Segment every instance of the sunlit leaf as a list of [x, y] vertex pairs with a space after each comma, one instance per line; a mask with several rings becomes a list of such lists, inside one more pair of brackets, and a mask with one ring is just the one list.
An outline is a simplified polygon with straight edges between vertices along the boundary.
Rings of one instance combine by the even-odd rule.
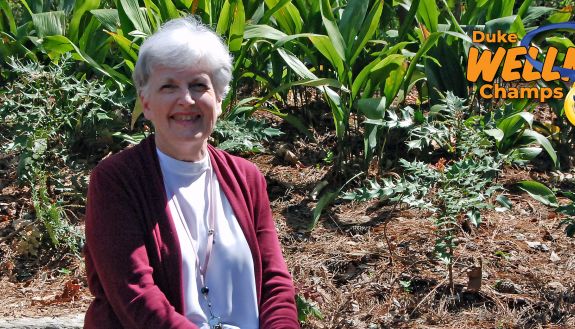
[[517, 186], [522, 190], [528, 193], [532, 197], [537, 200], [546, 205], [555, 207], [558, 206], [557, 200], [555, 194], [547, 187], [543, 184], [539, 182], [533, 181], [522, 181], [517, 183]]
[[78, 40], [80, 26], [81, 20], [83, 16], [86, 12], [91, 10], [98, 9], [100, 5], [100, 0], [86, 0], [82, 1], [77, 1], [76, 0], [72, 18], [69, 25], [69, 29], [68, 38], [73, 42], [77, 42]]
[[66, 25], [66, 16], [64, 11], [54, 11], [50, 12], [47, 12], [35, 14], [32, 15], [32, 20], [36, 29], [38, 36], [43, 37], [47, 36], [60, 35], [65, 35]]

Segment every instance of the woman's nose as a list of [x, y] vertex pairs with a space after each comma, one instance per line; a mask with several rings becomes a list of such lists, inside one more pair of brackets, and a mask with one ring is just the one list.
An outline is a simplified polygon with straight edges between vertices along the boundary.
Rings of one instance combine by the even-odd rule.
[[195, 101], [190, 90], [186, 88], [187, 89], [184, 89], [182, 94], [180, 95], [179, 99], [182, 104], [194, 104], [195, 102]]

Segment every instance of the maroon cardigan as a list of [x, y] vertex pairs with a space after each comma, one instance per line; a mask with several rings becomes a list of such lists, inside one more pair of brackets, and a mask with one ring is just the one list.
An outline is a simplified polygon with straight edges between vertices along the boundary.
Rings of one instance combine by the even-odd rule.
[[[91, 292], [95, 297], [88, 309], [85, 318], [85, 328], [198, 328], [184, 316], [181, 252], [175, 227], [170, 214], [153, 135], [134, 147], [123, 151], [100, 162], [91, 174], [87, 201], [85, 255], [88, 284]], [[229, 201], [249, 245], [254, 262], [256, 287], [259, 306], [260, 329], [282, 329], [299, 328], [292, 281], [283, 258], [272, 216], [264, 178], [255, 165], [244, 159], [233, 156], [209, 146], [209, 155], [220, 185]]]

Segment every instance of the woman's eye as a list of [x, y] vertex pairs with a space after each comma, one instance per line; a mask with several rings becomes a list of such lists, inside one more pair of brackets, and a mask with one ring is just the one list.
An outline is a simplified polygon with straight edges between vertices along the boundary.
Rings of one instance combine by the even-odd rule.
[[168, 89], [172, 89], [176, 88], [176, 86], [172, 84], [165, 84], [161, 86], [162, 91], [163, 90]]
[[203, 91], [207, 90], [207, 85], [206, 85], [202, 83], [195, 83], [190, 85], [190, 89], [198, 91]]

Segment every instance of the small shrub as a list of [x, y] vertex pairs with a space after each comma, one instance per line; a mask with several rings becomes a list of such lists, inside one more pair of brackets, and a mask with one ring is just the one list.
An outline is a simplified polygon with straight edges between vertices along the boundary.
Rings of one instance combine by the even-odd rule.
[[[453, 292], [453, 277], [452, 273], [455, 244], [455, 238], [460, 229], [460, 222], [465, 221], [476, 226], [481, 222], [480, 212], [484, 209], [495, 208], [488, 202], [496, 191], [503, 188], [493, 183], [502, 162], [501, 157], [493, 149], [493, 145], [486, 136], [469, 121], [464, 121], [464, 102], [449, 92], [443, 105], [436, 107], [436, 119], [429, 121], [419, 128], [413, 128], [411, 137], [407, 142], [410, 148], [425, 149], [435, 143], [447, 151], [452, 158], [448, 160], [444, 158], [431, 164], [416, 160], [411, 162], [404, 159], [399, 160], [403, 170], [403, 177], [385, 178], [379, 181], [370, 181], [368, 186], [345, 194], [343, 199], [358, 200], [366, 200], [376, 198], [396, 203], [403, 203], [429, 212], [434, 224], [436, 237], [435, 246], [436, 256], [448, 266], [450, 286]], [[436, 135], [431, 127], [442, 126], [443, 134]]]
[[[100, 158], [106, 153], [121, 146], [123, 140], [113, 138], [114, 133], [119, 132], [126, 127], [129, 110], [122, 102], [122, 98], [116, 92], [97, 80], [88, 80], [71, 75], [73, 68], [69, 57], [65, 56], [59, 65], [44, 66], [37, 63], [28, 63], [12, 60], [9, 64], [16, 78], [8, 83], [0, 95], [0, 118], [2, 122], [0, 133], [3, 149], [16, 155], [19, 159], [17, 173], [20, 184], [29, 186], [36, 219], [35, 223], [45, 234], [45, 240], [56, 247], [67, 247], [67, 250], [78, 251], [82, 242], [81, 235], [74, 229], [66, 213], [63, 198], [57, 194], [63, 192], [82, 197], [85, 184], [74, 186], [74, 182], [69, 182], [76, 178], [66, 174], [66, 168], [70, 166], [79, 171], [87, 169], [87, 163]], [[75, 179], [81, 182], [86, 179]]]
[[272, 137], [284, 134], [278, 129], [270, 127], [268, 123], [249, 117], [248, 119], [238, 116], [231, 119], [221, 120], [217, 121], [216, 127], [213, 136], [218, 147], [223, 150], [239, 153], [246, 152], [262, 152], [264, 148], [261, 141], [267, 141]]

